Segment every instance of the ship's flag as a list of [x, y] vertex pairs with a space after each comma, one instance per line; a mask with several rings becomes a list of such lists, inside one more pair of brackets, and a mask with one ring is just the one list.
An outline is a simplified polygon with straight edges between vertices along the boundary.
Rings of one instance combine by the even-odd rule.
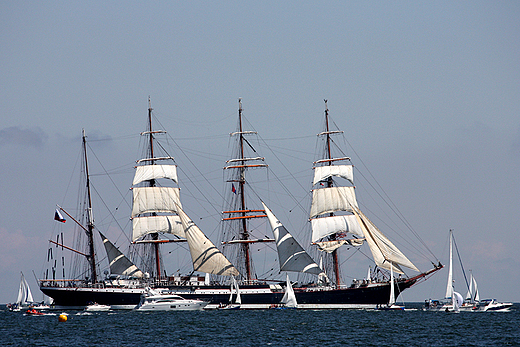
[[232, 191], [235, 195], [236, 193], [236, 189], [233, 183], [232, 186]]
[[64, 223], [66, 222], [66, 218], [65, 220], [59, 210], [56, 209], [54, 219], [57, 221]]

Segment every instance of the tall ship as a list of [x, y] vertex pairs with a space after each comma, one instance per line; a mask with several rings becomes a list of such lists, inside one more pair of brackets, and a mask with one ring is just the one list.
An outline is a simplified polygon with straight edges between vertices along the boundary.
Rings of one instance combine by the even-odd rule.
[[[426, 279], [443, 266], [437, 261], [432, 262], [432, 269], [422, 272], [395, 246], [361, 210], [356, 198], [352, 164], [349, 157], [335, 154], [333, 137], [343, 132], [329, 129], [329, 110], [325, 101], [325, 129], [317, 135], [323, 144], [322, 156], [313, 162], [312, 201], [308, 218], [310, 242], [298, 241], [267, 205], [265, 194], [252, 189], [248, 176], [252, 170], [269, 170], [265, 158], [260, 156], [248, 137], [257, 133], [243, 128], [243, 105], [239, 98], [238, 122], [237, 129], [231, 135], [236, 142], [232, 156], [225, 164], [226, 181], [219, 243], [215, 245], [187, 214], [182, 204], [175, 160], [157, 139], [166, 132], [152, 128], [153, 110], [149, 102], [147, 130], [142, 133], [145, 145], [142, 157], [137, 163], [131, 188], [132, 194], [131, 220], [132, 232], [126, 254], [105, 236], [106, 232], [95, 227], [88, 163], [86, 134], [82, 135], [83, 163], [83, 198], [76, 209], [77, 216], [58, 205], [55, 220], [60, 221], [70, 220], [77, 225], [75, 246], [65, 245], [63, 233], [59, 233], [50, 243], [47, 259], [50, 265], [39, 281], [41, 291], [53, 299], [56, 307], [81, 308], [92, 302], [110, 306], [114, 309], [133, 309], [147, 290], [162, 291], [189, 299], [209, 301], [206, 310], [231, 303], [233, 291], [231, 283], [237, 282], [235, 295], [241, 294], [241, 309], [265, 309], [279, 305], [289, 287], [300, 309], [355, 308], [376, 308], [396, 301], [389, 298]], [[340, 252], [366, 246], [372, 252], [372, 268], [365, 279], [343, 283]], [[176, 247], [177, 252], [188, 252], [191, 258], [192, 270], [187, 274], [166, 273], [162, 249], [173, 243], [185, 247]], [[253, 249], [259, 243], [276, 249], [277, 270], [265, 277], [256, 274]], [[70, 274], [65, 274], [65, 265], [58, 269], [66, 261], [56, 255], [58, 250], [74, 253]], [[258, 223], [270, 225], [271, 235], [257, 236]], [[283, 279], [289, 273], [298, 273], [299, 280], [293, 287]], [[106, 255], [97, 254], [95, 244], [101, 239]], [[98, 272], [101, 261], [110, 263], [103, 276]], [[403, 267], [417, 273], [407, 277]]]

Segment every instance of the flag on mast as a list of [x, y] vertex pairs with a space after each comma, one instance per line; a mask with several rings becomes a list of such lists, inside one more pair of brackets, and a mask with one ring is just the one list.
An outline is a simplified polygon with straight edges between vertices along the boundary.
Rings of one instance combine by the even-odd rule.
[[64, 223], [66, 222], [66, 218], [65, 220], [62, 215], [58, 209], [56, 209], [54, 219], [57, 221]]

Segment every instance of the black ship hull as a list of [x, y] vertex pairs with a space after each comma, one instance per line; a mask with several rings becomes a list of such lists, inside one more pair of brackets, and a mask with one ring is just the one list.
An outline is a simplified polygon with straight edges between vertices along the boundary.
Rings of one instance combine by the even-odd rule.
[[[334, 288], [313, 286], [294, 289], [299, 308], [308, 309], [374, 308], [388, 303], [390, 294], [390, 286], [389, 282], [384, 282], [338, 289]], [[64, 287], [43, 286], [39, 287], [43, 293], [54, 299], [54, 306], [62, 308], [82, 308], [92, 302], [111, 306], [115, 309], [131, 309], [139, 303], [142, 294], [146, 292], [146, 288], [97, 287]], [[246, 285], [239, 287], [242, 300], [242, 308], [249, 309], [265, 309], [279, 305], [284, 293], [280, 285], [257, 284], [259, 285]], [[208, 286], [167, 286], [162, 288], [188, 299], [198, 299], [211, 302], [206, 308], [215, 308], [220, 305], [229, 303], [230, 293], [230, 286]], [[420, 276], [398, 281], [394, 292], [399, 293], [414, 285]]]

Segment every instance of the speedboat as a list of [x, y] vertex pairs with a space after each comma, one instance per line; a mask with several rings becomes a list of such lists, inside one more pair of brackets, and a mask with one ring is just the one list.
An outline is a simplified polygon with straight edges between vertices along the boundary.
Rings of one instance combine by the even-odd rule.
[[186, 310], [201, 310], [210, 302], [194, 299], [186, 299], [178, 295], [169, 293], [158, 293], [154, 291], [150, 291], [141, 296], [141, 300], [139, 304], [135, 309], [139, 311], [163, 311]]
[[110, 310], [111, 307], [108, 305], [103, 305], [96, 303], [90, 303], [85, 309], [85, 311], [93, 312], [94, 311], [106, 311]]
[[499, 302], [495, 299], [485, 299], [487, 300], [482, 300], [480, 303], [481, 310], [484, 311], [508, 311], [509, 309], [513, 304], [514, 303], [503, 303]]

